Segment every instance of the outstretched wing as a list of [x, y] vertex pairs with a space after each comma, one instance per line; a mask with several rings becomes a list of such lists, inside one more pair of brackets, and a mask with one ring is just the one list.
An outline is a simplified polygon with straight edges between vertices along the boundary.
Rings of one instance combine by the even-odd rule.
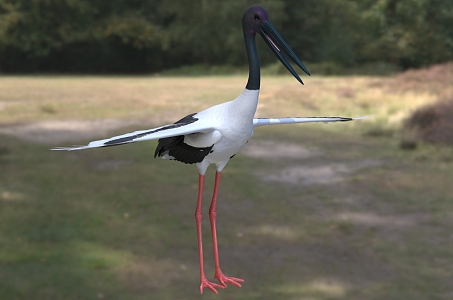
[[358, 120], [370, 117], [371, 116], [366, 116], [362, 117], [355, 118], [339, 117], [296, 117], [274, 118], [253, 118], [253, 126], [255, 127], [267, 125], [287, 124], [300, 123], [305, 123], [320, 122], [324, 123], [335, 122], [344, 122]]
[[188, 116], [173, 124], [166, 125], [152, 129], [136, 131], [134, 132], [112, 137], [107, 139], [92, 141], [87, 146], [58, 147], [53, 148], [50, 150], [64, 150], [69, 151], [87, 149], [92, 148], [113, 146], [142, 141], [151, 140], [184, 135], [195, 133], [207, 133], [216, 129], [210, 124], [199, 120], [191, 115]]

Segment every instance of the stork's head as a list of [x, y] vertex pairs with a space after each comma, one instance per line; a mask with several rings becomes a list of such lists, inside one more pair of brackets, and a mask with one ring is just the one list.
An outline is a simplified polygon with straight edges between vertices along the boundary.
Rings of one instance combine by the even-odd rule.
[[260, 28], [264, 22], [268, 21], [268, 14], [266, 10], [260, 6], [252, 6], [246, 10], [243, 16], [242, 21], [244, 34], [252, 34], [260, 33]]
[[303, 84], [303, 83], [299, 76], [288, 61], [283, 55], [282, 51], [289, 57], [308, 75], [310, 75], [309, 71], [283, 39], [268, 19], [268, 14], [266, 10], [260, 6], [252, 6], [245, 11], [242, 19], [242, 23], [244, 35], [254, 35], [258, 32], [270, 48], [281, 62], [298, 81]]

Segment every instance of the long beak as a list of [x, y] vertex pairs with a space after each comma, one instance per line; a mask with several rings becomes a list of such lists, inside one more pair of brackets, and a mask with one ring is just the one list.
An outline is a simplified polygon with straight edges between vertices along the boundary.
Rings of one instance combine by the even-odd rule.
[[261, 31], [260, 33], [263, 38], [268, 45], [281, 62], [296, 79], [303, 85], [303, 82], [297, 73], [285, 57], [282, 52], [282, 51], [288, 56], [308, 75], [310, 75], [310, 73], [293, 51], [283, 39], [278, 32], [274, 27], [269, 21], [265, 21], [260, 27]]

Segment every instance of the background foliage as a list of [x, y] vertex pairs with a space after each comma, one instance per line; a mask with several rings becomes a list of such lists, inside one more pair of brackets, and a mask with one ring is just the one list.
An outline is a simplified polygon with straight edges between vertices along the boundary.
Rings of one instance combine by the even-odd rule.
[[[57, 0], [0, 0], [0, 72], [95, 72], [99, 73], [118, 72], [124, 73], [153, 72], [185, 65], [202, 64], [206, 66], [219, 65], [242, 66], [245, 59], [241, 27], [242, 12], [256, 1], [244, 0], [225, 1], [215, 0]], [[381, 62], [393, 64], [404, 69], [423, 66], [453, 59], [453, 1], [435, 0], [264, 0], [259, 3], [270, 12], [270, 19], [304, 61], [317, 62], [329, 62], [348, 67], [366, 63]], [[260, 56], [264, 63], [271, 62], [271, 51], [261, 51]]]

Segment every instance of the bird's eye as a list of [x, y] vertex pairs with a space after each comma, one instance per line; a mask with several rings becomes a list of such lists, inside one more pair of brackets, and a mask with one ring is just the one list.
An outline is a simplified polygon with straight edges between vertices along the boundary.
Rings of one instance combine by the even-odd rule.
[[258, 14], [255, 14], [254, 17], [255, 21], [258, 21], [260, 18]]

